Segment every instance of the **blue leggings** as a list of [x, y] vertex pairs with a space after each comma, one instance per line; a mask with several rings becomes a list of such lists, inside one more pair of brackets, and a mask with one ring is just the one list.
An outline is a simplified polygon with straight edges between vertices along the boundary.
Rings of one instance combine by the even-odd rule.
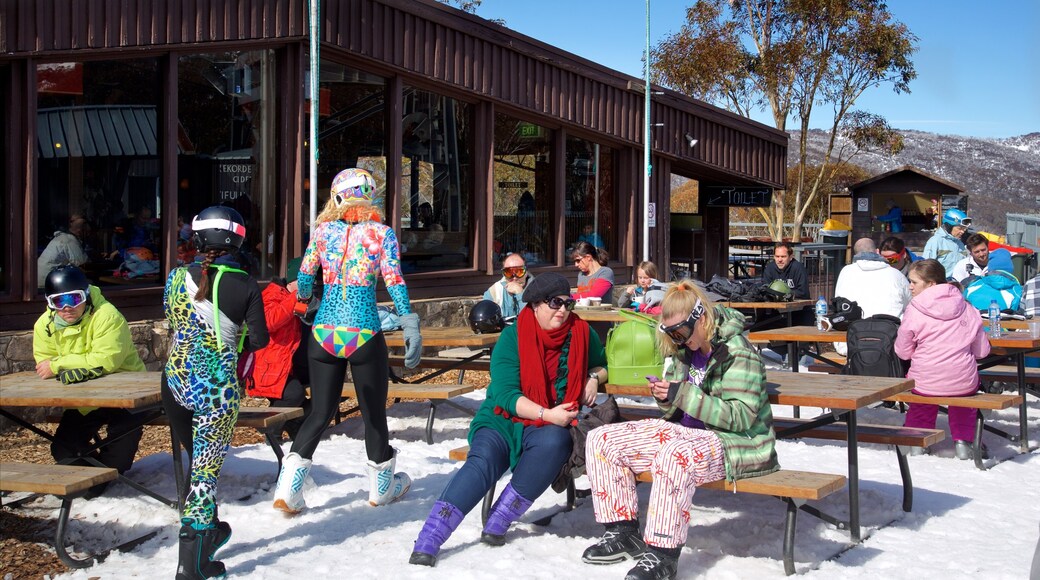
[[[464, 513], [469, 513], [509, 468], [510, 452], [509, 446], [501, 434], [490, 428], [480, 428], [473, 434], [466, 461], [450, 481], [439, 499], [455, 506]], [[572, 440], [568, 429], [551, 424], [539, 427], [530, 426], [524, 427], [520, 458], [513, 472], [511, 483], [516, 492], [527, 500], [534, 501], [550, 486], [571, 454]]]

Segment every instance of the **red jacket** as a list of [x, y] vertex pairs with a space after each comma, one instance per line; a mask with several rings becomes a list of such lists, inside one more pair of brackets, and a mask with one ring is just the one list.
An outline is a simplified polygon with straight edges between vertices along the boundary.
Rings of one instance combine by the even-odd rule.
[[271, 340], [266, 347], [256, 352], [255, 369], [253, 375], [253, 385], [247, 390], [248, 396], [281, 399], [287, 377], [291, 373], [293, 354], [300, 345], [301, 337], [300, 323], [293, 310], [296, 300], [295, 295], [278, 285], [271, 282], [262, 292], [265, 317]]

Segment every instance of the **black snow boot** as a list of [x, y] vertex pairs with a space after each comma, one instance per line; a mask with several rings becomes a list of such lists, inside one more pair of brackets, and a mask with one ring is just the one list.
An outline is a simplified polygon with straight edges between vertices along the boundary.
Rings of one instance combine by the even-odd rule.
[[629, 559], [639, 558], [646, 551], [646, 546], [640, 534], [638, 520], [623, 520], [605, 524], [606, 529], [604, 534], [599, 541], [586, 549], [582, 556], [583, 562], [591, 564], [613, 564]]
[[625, 580], [674, 580], [677, 575], [678, 561], [681, 551], [681, 547], [671, 548], [661, 548], [647, 545], [647, 549], [634, 567], [625, 575]]
[[194, 529], [191, 518], [183, 518], [179, 536], [179, 561], [175, 580], [203, 580], [211, 578], [224, 578], [227, 574], [223, 563], [212, 559], [216, 550], [226, 542], [230, 536], [230, 526], [224, 522], [216, 522], [216, 526], [202, 530]]

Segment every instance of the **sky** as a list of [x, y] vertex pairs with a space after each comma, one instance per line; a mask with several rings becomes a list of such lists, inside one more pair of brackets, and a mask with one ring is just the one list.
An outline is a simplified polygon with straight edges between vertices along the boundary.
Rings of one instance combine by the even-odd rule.
[[[423, 440], [428, 403], [406, 402], [388, 408], [391, 444], [399, 450], [397, 467], [415, 479], [412, 488], [399, 502], [376, 509], [368, 505], [362, 421], [356, 416], [329, 429], [316, 451], [311, 476], [304, 493], [308, 508], [292, 519], [271, 508], [276, 463], [271, 449], [264, 443], [233, 448], [222, 471], [217, 492], [221, 519], [232, 525], [233, 537], [218, 553], [232, 577], [259, 580], [317, 578], [449, 580], [491, 579], [530, 580], [550, 579], [621, 580], [633, 563], [593, 566], [581, 563], [580, 554], [602, 534], [588, 498], [578, 500], [575, 510], [555, 516], [547, 527], [530, 523], [564, 507], [564, 496], [548, 490], [507, 534], [507, 545], [493, 548], [482, 544], [479, 507], [469, 514], [443, 548], [434, 569], [407, 564], [413, 543], [432, 505], [459, 464], [448, 460], [448, 450], [464, 445], [470, 417], [446, 406], [437, 412], [433, 446]], [[988, 471], [977, 470], [972, 462], [956, 460], [951, 439], [935, 444], [931, 455], [909, 458], [914, 487], [913, 512], [901, 511], [902, 489], [895, 454], [890, 446], [864, 444], [859, 447], [862, 543], [851, 545], [848, 533], [801, 512], [797, 520], [794, 552], [797, 578], [828, 580], [833, 579], [947, 580], [951, 578], [1026, 579], [1038, 536], [1040, 517], [1040, 466], [1035, 435], [1040, 424], [1040, 401], [1028, 398], [1033, 451], [1019, 455], [1017, 446], [988, 433], [984, 435], [991, 457]], [[679, 560], [679, 579], [782, 579], [783, 504], [772, 497], [701, 490], [694, 495], [689, 536]], [[59, 577], [81, 580], [96, 578], [172, 578], [178, 557], [176, 512], [117, 482], [99, 499], [74, 501], [69, 536], [76, 549], [97, 551], [157, 530], [157, 536], [127, 553], [112, 553], [105, 562]], [[782, 468], [847, 474], [846, 446], [839, 441], [778, 441], [777, 452]], [[157, 453], [137, 461], [127, 475], [169, 496], [175, 495], [169, 453]], [[902, 424], [901, 414], [881, 408], [860, 411], [860, 423]], [[813, 504], [840, 517], [847, 517], [848, 494], [845, 489]], [[1017, 430], [1017, 408], [996, 412], [987, 421], [1004, 430]], [[23, 509], [54, 519], [60, 502], [48, 496]], [[456, 400], [473, 410], [481, 403], [483, 389]], [[639, 485], [640, 505], [645, 511], [651, 486]], [[791, 407], [773, 406], [776, 416], [791, 416]], [[803, 416], [816, 415], [819, 409], [802, 408]]]
[[[1033, 0], [1012, 0], [996, 3], [973, 0], [889, 0], [890, 11], [918, 37], [918, 51], [913, 58], [918, 77], [910, 84], [911, 94], [895, 94], [889, 86], [870, 89], [857, 103], [857, 108], [883, 115], [894, 128], [975, 137], [1005, 138], [1040, 131], [1040, 13], [1040, 2]], [[567, 51], [631, 75], [642, 77], [642, 58], [646, 41], [646, 2], [637, 0], [484, 0], [476, 14], [484, 18], [504, 20], [507, 27]], [[693, 0], [651, 0], [651, 46], [679, 30], [685, 19], [685, 9]], [[830, 128], [828, 120], [820, 120], [813, 128]], [[772, 124], [767, 114], [755, 119]]]

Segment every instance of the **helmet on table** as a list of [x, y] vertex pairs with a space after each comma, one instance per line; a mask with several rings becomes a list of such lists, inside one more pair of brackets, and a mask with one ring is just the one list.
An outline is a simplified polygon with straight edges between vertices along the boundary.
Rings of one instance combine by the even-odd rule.
[[972, 219], [962, 210], [955, 208], [950, 208], [943, 215], [942, 221], [944, 225], [969, 227], [972, 223]]
[[496, 333], [501, 331], [505, 325], [500, 306], [496, 303], [490, 300], [481, 300], [474, 305], [470, 312], [468, 317], [470, 326], [473, 332], [477, 334], [486, 333]]
[[366, 170], [358, 168], [349, 168], [338, 173], [333, 180], [330, 190], [330, 194], [338, 207], [353, 201], [359, 201], [372, 202], [375, 196], [376, 184], [372, 175]]
[[767, 298], [774, 301], [790, 301], [793, 295], [791, 290], [787, 283], [780, 279], [777, 279], [772, 281], [769, 285], [761, 289], [761, 293]]
[[198, 251], [219, 250], [229, 251], [238, 249], [242, 246], [246, 233], [243, 217], [234, 209], [224, 206], [213, 206], [203, 210], [193, 218], [192, 225], [193, 234], [192, 241]]

